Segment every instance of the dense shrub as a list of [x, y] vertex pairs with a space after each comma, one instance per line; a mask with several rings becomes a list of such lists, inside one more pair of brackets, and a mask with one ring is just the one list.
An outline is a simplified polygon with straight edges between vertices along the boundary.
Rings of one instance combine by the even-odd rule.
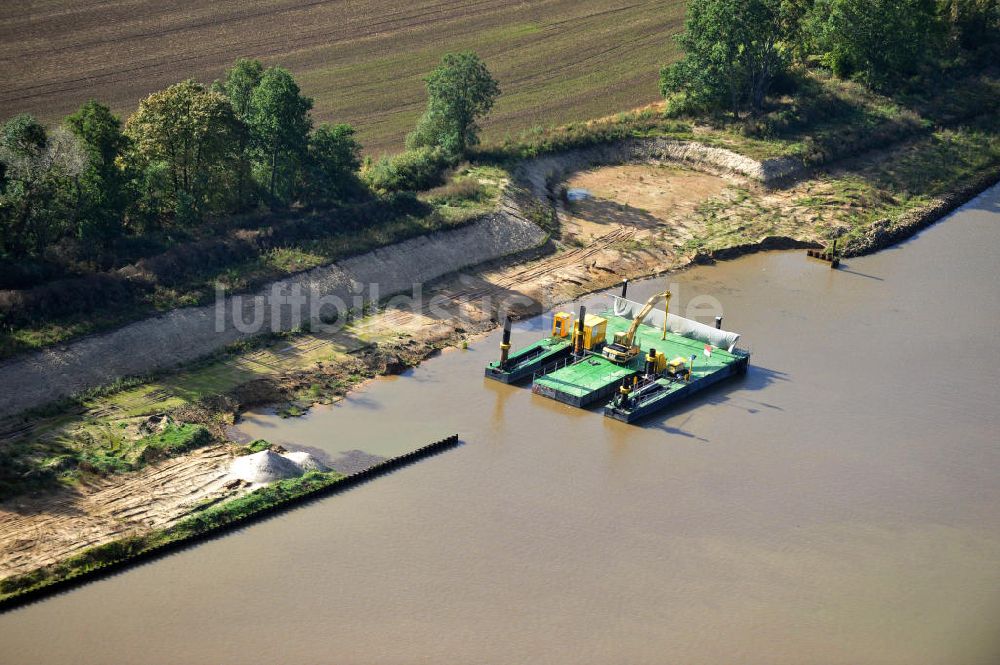
[[444, 169], [451, 165], [451, 160], [443, 150], [427, 147], [422, 147], [391, 156], [384, 156], [366, 166], [361, 176], [371, 189], [380, 192], [422, 191], [442, 184]]
[[253, 237], [247, 238], [213, 239], [176, 246], [157, 256], [138, 261], [135, 266], [139, 273], [152, 276], [157, 283], [168, 286], [182, 283], [206, 268], [227, 266], [237, 261], [246, 260], [257, 254], [259, 248]]

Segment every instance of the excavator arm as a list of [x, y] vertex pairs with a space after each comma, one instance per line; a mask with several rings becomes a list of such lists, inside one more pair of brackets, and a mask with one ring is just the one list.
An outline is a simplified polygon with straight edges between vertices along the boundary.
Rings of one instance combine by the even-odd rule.
[[638, 351], [634, 349], [634, 340], [639, 326], [650, 312], [658, 300], [662, 298], [665, 303], [665, 310], [669, 311], [669, 304], [672, 294], [668, 291], [655, 294], [648, 299], [643, 307], [634, 318], [628, 330], [623, 334], [616, 334], [613, 344], [606, 346], [603, 355], [610, 360], [620, 363], [627, 362], [637, 355]]

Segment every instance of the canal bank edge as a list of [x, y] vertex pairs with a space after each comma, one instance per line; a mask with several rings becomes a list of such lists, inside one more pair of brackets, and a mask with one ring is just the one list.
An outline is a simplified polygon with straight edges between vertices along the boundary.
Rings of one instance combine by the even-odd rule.
[[[224, 515], [220, 523], [183, 535], [176, 535], [184, 528], [183, 523], [158, 531], [139, 536], [134, 550], [126, 547], [112, 547], [124, 541], [115, 541], [93, 548], [66, 561], [53, 564], [22, 575], [7, 578], [0, 582], [0, 613], [34, 602], [80, 585], [118, 573], [130, 566], [155, 559], [243, 527], [260, 520], [333, 494], [345, 491], [367, 481], [459, 445], [459, 436], [455, 434], [403, 454], [388, 458], [353, 474], [343, 476], [318, 472], [318, 481], [313, 485], [293, 494], [267, 501], [250, 512], [238, 515]], [[249, 494], [268, 491], [269, 485]], [[68, 565], [72, 566], [61, 575], [59, 569]], [[9, 593], [3, 589], [19, 587]], [[80, 560], [76, 566], [71, 565], [74, 560]], [[45, 572], [54, 573], [51, 577], [46, 577]]]

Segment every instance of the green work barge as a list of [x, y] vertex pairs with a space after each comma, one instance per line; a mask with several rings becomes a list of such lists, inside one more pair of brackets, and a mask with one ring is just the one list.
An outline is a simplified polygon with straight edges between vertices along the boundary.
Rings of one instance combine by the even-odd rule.
[[[570, 314], [560, 311], [553, 316], [552, 335], [509, 355], [509, 323], [505, 328], [500, 361], [487, 365], [486, 376], [509, 384], [532, 375], [532, 392], [577, 407], [584, 407], [603, 402], [605, 416], [626, 422], [633, 422], [658, 412], [695, 393], [728, 377], [746, 373], [750, 354], [735, 347], [740, 335], [721, 330], [721, 318], [716, 319], [716, 328], [652, 308], [653, 298], [644, 306], [623, 296], [614, 297], [612, 307], [596, 316], [586, 313], [583, 307], [575, 322]], [[659, 294], [669, 302], [670, 293]]]
[[[504, 383], [516, 383], [526, 378], [530, 377], [543, 368], [566, 358], [570, 356], [572, 349], [571, 341], [564, 338], [548, 337], [540, 340], [509, 355], [506, 361], [495, 361], [488, 364], [485, 371], [485, 376]], [[509, 340], [509, 319], [505, 323], [504, 333]], [[509, 341], [503, 343], [509, 346]]]

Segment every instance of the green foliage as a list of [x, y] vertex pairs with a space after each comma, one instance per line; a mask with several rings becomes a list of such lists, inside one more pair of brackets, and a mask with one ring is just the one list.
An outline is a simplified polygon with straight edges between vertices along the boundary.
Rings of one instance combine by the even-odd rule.
[[128, 149], [129, 143], [123, 133], [121, 120], [112, 113], [110, 108], [90, 99], [78, 111], [66, 118], [65, 123], [69, 130], [80, 139], [89, 156], [89, 162], [80, 178], [79, 189], [79, 218], [77, 234], [87, 247], [106, 246], [122, 233], [123, 216], [129, 201], [128, 183], [130, 177], [119, 164], [119, 160]]
[[489, 198], [485, 189], [475, 178], [465, 177], [455, 179], [444, 185], [428, 192], [427, 197], [428, 202], [440, 206], [463, 207], [479, 203]]
[[264, 68], [261, 62], [255, 59], [240, 58], [235, 61], [234, 66], [227, 70], [223, 89], [231, 104], [234, 112], [241, 121], [248, 122], [253, 110], [252, 103], [253, 92], [260, 83], [264, 72]]
[[201, 425], [185, 424], [178, 425], [171, 423], [166, 426], [162, 432], [141, 439], [137, 445], [142, 450], [141, 459], [145, 462], [176, 455], [211, 443], [212, 439], [211, 433]]
[[974, 60], [986, 63], [996, 63], [1000, 58], [1000, 3], [995, 0], [942, 0], [940, 13], [947, 24], [948, 35], [954, 45], [972, 54]]
[[245, 454], [252, 454], [264, 451], [270, 449], [270, 443], [263, 439], [258, 439], [253, 441], [245, 447]]
[[251, 174], [251, 161], [249, 151], [251, 135], [248, 125], [252, 110], [252, 97], [254, 89], [259, 85], [264, 71], [263, 65], [257, 60], [241, 58], [226, 73], [226, 78], [222, 88], [229, 99], [235, 114], [239, 121], [236, 172], [237, 203], [241, 208], [252, 201]]
[[360, 154], [361, 147], [355, 138], [355, 131], [350, 125], [344, 124], [331, 125], [323, 124], [318, 127], [309, 138], [307, 167], [303, 193], [307, 200], [314, 203], [328, 203], [345, 201], [355, 199], [363, 194], [364, 189], [356, 174], [361, 164]]
[[[210, 444], [213, 440], [211, 433], [201, 425], [169, 422], [158, 432], [137, 439], [117, 423], [90, 423], [71, 439], [60, 440], [58, 444], [34, 442], [9, 449], [0, 458], [0, 501], [29, 491], [50, 488], [59, 480], [71, 481], [82, 472], [103, 476], [134, 471], [153, 461], [176, 455]], [[79, 406], [81, 400], [77, 399], [52, 408], [64, 410]]]
[[685, 112], [726, 108], [735, 113], [744, 110], [759, 112], [774, 79], [784, 71], [788, 58], [782, 43], [789, 31], [780, 0], [694, 0], [689, 3], [684, 32], [676, 38], [685, 52], [684, 59], [661, 70], [660, 89], [665, 96], [680, 95], [673, 104], [683, 104]]
[[442, 170], [455, 161], [442, 148], [421, 147], [390, 156], [384, 156], [367, 166], [362, 172], [362, 177], [369, 187], [379, 192], [420, 191], [439, 185], [443, 180]]
[[200, 534], [230, 523], [284, 502], [306, 495], [338, 482], [344, 477], [336, 472], [309, 471], [301, 477], [282, 480], [258, 489], [248, 494], [201, 512], [181, 522], [175, 527], [178, 534], [185, 536]]
[[883, 88], [897, 84], [903, 77], [915, 73], [934, 51], [940, 25], [936, 18], [936, 4], [934, 0], [817, 0], [806, 19], [806, 28], [812, 43], [813, 51], [819, 55], [821, 62], [842, 78], [853, 77], [872, 87]]
[[86, 150], [77, 137], [62, 127], [49, 133], [30, 115], [22, 114], [6, 122], [0, 132], [0, 160], [3, 176], [0, 186], [0, 253], [16, 259], [39, 255], [75, 226], [79, 210], [80, 178], [87, 166], [89, 158]]
[[543, 155], [610, 143], [635, 137], [666, 136], [677, 139], [690, 140], [694, 138], [690, 123], [664, 117], [660, 113], [644, 110], [639, 112], [622, 113], [610, 119], [585, 123], [574, 123], [561, 127], [537, 127], [515, 138], [508, 138], [501, 145], [477, 149], [473, 155], [478, 162], [503, 164], [511, 169], [518, 160], [534, 158]]
[[130, 462], [118, 455], [104, 451], [85, 451], [80, 453], [77, 459], [77, 466], [82, 470], [101, 475], [109, 475], [126, 472], [132, 470], [133, 466]]
[[250, 96], [248, 122], [261, 169], [267, 180], [267, 192], [272, 200], [287, 204], [293, 201], [298, 174], [306, 159], [308, 146], [308, 135], [312, 125], [309, 113], [314, 101], [301, 95], [299, 87], [290, 73], [279, 67], [272, 67], [265, 71]]
[[35, 157], [46, 147], [47, 137], [44, 127], [31, 115], [22, 113], [9, 120], [3, 125], [2, 134], [2, 143], [8, 159], [20, 157], [25, 158]]
[[[133, 155], [136, 165], [141, 171], [158, 170], [160, 162], [166, 165], [168, 190], [152, 200], [163, 206], [159, 213], [181, 212], [181, 221], [190, 222], [206, 212], [226, 209], [231, 200], [228, 184], [232, 180], [237, 121], [229, 101], [220, 93], [211, 91], [193, 80], [187, 80], [150, 95], [140, 103], [138, 109], [127, 121], [125, 132], [134, 146]], [[148, 184], [160, 184], [159, 180], [150, 180]]]
[[464, 154], [468, 147], [478, 144], [478, 119], [488, 114], [500, 93], [500, 87], [478, 55], [472, 52], [446, 54], [437, 68], [425, 79], [429, 98], [427, 108], [414, 131], [407, 139], [407, 148], [439, 147], [450, 155], [459, 156]]

